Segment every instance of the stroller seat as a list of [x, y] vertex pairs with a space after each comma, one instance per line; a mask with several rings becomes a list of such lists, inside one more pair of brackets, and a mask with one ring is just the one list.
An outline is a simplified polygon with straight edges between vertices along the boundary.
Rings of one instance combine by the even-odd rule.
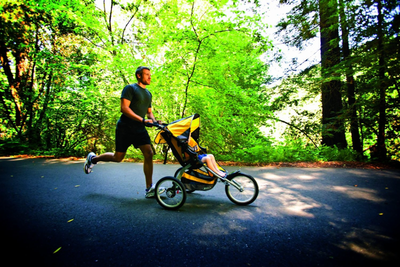
[[[168, 144], [168, 146], [172, 151], [174, 156], [185, 170], [179, 176], [179, 172], [174, 176], [182, 180], [183, 183], [192, 190], [208, 190], [212, 188], [217, 181], [218, 176], [207, 168], [206, 164], [199, 160], [198, 155], [207, 153], [206, 148], [200, 146], [198, 140], [199, 140], [200, 126], [200, 114], [196, 114], [173, 122], [169, 124], [157, 134], [155, 141], [156, 144]], [[218, 167], [221, 171], [226, 172], [219, 164]]]

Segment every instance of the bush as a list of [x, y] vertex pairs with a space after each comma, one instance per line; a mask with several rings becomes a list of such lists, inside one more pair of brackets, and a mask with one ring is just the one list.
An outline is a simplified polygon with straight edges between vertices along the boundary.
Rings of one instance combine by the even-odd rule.
[[25, 144], [15, 140], [0, 140], [0, 154], [3, 155], [7, 155], [24, 154], [29, 153], [29, 145], [27, 144]]
[[358, 154], [354, 150], [346, 148], [347, 149], [340, 149], [335, 146], [333, 147], [324, 146], [320, 146], [319, 149], [319, 160], [324, 161], [354, 161], [358, 159]]
[[230, 154], [220, 157], [216, 154], [216, 158], [220, 160], [234, 161], [248, 163], [260, 163], [283, 162], [294, 162], [305, 161], [309, 162], [316, 161], [354, 161], [358, 159], [358, 156], [356, 152], [350, 149], [339, 149], [336, 147], [321, 146], [317, 148], [314, 146], [305, 145], [300, 142], [292, 142], [288, 144], [266, 145], [258, 144], [248, 148], [239, 149]]

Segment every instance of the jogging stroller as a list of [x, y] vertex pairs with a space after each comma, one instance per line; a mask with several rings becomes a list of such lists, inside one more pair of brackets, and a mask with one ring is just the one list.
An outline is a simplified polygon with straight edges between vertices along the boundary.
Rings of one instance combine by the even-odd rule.
[[251, 176], [238, 171], [234, 172], [230, 174], [217, 163], [218, 169], [226, 174], [222, 177], [212, 170], [198, 158], [198, 154], [206, 154], [207, 150], [198, 144], [200, 129], [200, 114], [193, 115], [173, 122], [165, 125], [153, 124], [146, 124], [149, 126], [155, 126], [160, 130], [155, 139], [155, 144], [167, 144], [172, 151], [174, 156], [178, 160], [182, 167], [177, 170], [174, 176], [167, 176], [160, 179], [157, 183], [155, 189], [155, 197], [158, 203], [165, 209], [178, 209], [186, 202], [187, 193], [191, 193], [196, 190], [207, 191], [213, 188], [220, 179], [225, 185], [225, 191], [228, 198], [234, 203], [238, 205], [247, 205], [253, 202], [257, 197], [259, 192], [259, 188], [255, 179]]

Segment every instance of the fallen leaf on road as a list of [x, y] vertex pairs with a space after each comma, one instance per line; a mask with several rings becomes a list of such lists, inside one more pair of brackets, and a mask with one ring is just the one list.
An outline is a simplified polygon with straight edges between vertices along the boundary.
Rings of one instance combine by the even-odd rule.
[[76, 188], [81, 186], [79, 185], [75, 185]]
[[71, 219], [67, 221], [69, 223], [75, 220], [73, 219]]

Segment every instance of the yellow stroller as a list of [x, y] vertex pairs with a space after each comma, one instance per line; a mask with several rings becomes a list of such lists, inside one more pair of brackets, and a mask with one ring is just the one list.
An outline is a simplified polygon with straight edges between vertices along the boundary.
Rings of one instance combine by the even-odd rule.
[[247, 205], [255, 201], [259, 193], [259, 188], [255, 179], [251, 176], [238, 171], [228, 174], [227, 171], [217, 164], [219, 170], [226, 174], [223, 176], [219, 175], [197, 158], [199, 154], [206, 154], [206, 149], [202, 147], [198, 144], [200, 129], [200, 114], [193, 114], [195, 115], [178, 120], [166, 125], [152, 124], [146, 124], [149, 126], [155, 126], [160, 130], [155, 139], [155, 144], [167, 144], [182, 167], [177, 170], [174, 176], [167, 176], [160, 179], [157, 183], [155, 189], [155, 197], [158, 203], [166, 209], [178, 209], [185, 203], [187, 194], [196, 190], [207, 191], [213, 188], [219, 179], [225, 184], [225, 191], [228, 198], [234, 203], [240, 205]]

